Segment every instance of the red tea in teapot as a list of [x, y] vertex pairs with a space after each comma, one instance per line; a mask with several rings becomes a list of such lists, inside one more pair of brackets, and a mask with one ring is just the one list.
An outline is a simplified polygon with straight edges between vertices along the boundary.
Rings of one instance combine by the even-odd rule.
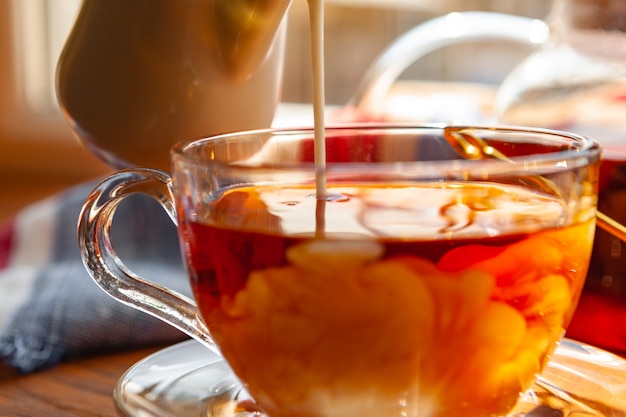
[[[568, 331], [568, 336], [589, 343], [623, 354], [626, 354], [626, 242], [597, 227], [589, 273], [578, 309]], [[626, 154], [621, 160], [619, 154], [607, 151], [601, 164], [598, 203], [598, 209], [621, 224], [626, 224]]]

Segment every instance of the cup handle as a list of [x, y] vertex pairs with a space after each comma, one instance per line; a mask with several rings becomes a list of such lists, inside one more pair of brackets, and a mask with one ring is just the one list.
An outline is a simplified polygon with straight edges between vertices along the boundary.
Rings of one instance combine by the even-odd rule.
[[366, 117], [366, 120], [376, 120], [377, 115], [375, 110], [399, 75], [420, 58], [431, 52], [444, 47], [465, 42], [485, 40], [503, 40], [531, 46], [540, 46], [549, 39], [549, 27], [544, 21], [525, 17], [493, 12], [454, 12], [427, 21], [416, 26], [398, 38], [384, 50], [366, 71], [347, 107], [356, 111], [357, 115]]
[[91, 192], [83, 206], [78, 223], [78, 241], [83, 262], [93, 280], [108, 294], [122, 303], [160, 319], [185, 333], [219, 354], [219, 350], [200, 316], [196, 303], [189, 298], [177, 292], [136, 275], [125, 266], [113, 248], [110, 234], [112, 221], [119, 203], [128, 196], [139, 193], [152, 197], [161, 205], [173, 222], [177, 224], [176, 213], [170, 175], [158, 170], [145, 168], [120, 170], [103, 181]]

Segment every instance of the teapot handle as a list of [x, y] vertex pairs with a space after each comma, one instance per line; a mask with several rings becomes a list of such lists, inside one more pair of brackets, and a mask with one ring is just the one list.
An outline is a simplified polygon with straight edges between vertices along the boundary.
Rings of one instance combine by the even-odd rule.
[[348, 107], [356, 109], [358, 114], [368, 116], [375, 116], [374, 109], [388, 91], [399, 75], [413, 63], [428, 53], [447, 46], [467, 42], [486, 40], [504, 40], [532, 46], [543, 45], [549, 38], [549, 27], [544, 21], [525, 17], [493, 12], [454, 12], [427, 21], [416, 26], [398, 38], [382, 52], [367, 70], [349, 103]]
[[203, 344], [216, 353], [221, 355], [200, 315], [196, 303], [187, 297], [170, 289], [138, 276], [127, 268], [114, 250], [110, 233], [114, 215], [120, 202], [131, 195], [139, 193], [150, 196], [159, 203], [173, 222], [177, 223], [173, 192], [171, 186], [171, 177], [162, 171], [145, 168], [123, 170], [113, 174], [94, 188], [83, 205], [78, 224], [78, 241], [83, 262], [93, 280], [109, 295], [122, 303], [151, 315], [175, 327]]

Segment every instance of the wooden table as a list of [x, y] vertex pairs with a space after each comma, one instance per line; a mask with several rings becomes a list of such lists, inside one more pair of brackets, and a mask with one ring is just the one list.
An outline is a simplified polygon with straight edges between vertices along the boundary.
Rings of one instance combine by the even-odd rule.
[[43, 416], [66, 417], [116, 417], [121, 416], [116, 410], [112, 396], [114, 386], [123, 373], [136, 362], [161, 348], [150, 348], [110, 354], [64, 363], [46, 371], [25, 375], [10, 375], [5, 368], [0, 379], [0, 417], [28, 417]]

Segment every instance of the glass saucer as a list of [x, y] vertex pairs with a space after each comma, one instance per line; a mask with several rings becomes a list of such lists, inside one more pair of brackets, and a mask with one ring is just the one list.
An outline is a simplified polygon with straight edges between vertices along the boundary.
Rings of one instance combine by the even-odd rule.
[[[114, 391], [114, 399], [120, 414], [129, 417], [263, 417], [225, 362], [221, 358], [193, 340], [189, 340], [157, 352], [140, 361], [129, 369], [119, 380]], [[508, 415], [512, 417], [626, 417], [626, 361], [603, 350], [566, 339], [561, 343], [550, 362], [535, 385], [521, 397], [517, 407]]]

